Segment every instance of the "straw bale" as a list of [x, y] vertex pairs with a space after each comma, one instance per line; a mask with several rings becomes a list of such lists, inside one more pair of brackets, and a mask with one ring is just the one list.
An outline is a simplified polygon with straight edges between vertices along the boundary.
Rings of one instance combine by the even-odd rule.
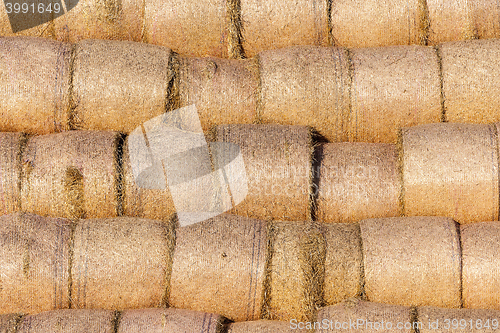
[[19, 211], [20, 205], [20, 186], [21, 170], [20, 161], [21, 147], [25, 137], [19, 133], [0, 133], [0, 211], [0, 215], [4, 215], [13, 213]]

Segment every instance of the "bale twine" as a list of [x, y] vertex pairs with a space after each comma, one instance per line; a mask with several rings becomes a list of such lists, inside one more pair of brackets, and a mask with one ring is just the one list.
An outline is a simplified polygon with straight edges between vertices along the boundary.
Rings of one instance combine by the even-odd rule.
[[57, 216], [71, 218], [91, 218], [112, 217], [117, 215], [118, 199], [117, 179], [118, 175], [117, 147], [120, 136], [115, 132], [95, 131], [71, 131], [63, 133], [33, 137], [28, 140], [23, 156], [23, 177], [21, 193], [22, 210], [45, 216]]
[[267, 234], [265, 222], [234, 215], [223, 214], [200, 223], [178, 229], [176, 236], [176, 246], [173, 258], [170, 298], [168, 304], [173, 307], [217, 313], [235, 321], [255, 320], [260, 318], [263, 299], [266, 258]]
[[312, 147], [310, 131], [307, 127], [297, 126], [267, 125], [222, 125], [215, 128], [215, 141], [229, 142], [238, 145], [242, 154], [245, 167], [248, 186], [248, 193], [245, 199], [234, 208], [231, 212], [251, 217], [263, 219], [290, 220], [306, 220], [310, 218], [310, 205], [309, 196], [311, 184], [311, 161]]
[[472, 41], [447, 43], [439, 45], [439, 51], [442, 61], [442, 72], [444, 103], [446, 114], [446, 119], [451, 122], [476, 123], [488, 123], [500, 121], [497, 106], [500, 102], [500, 40], [476, 40]]
[[124, 311], [121, 315], [118, 328], [116, 333], [137, 333], [141, 332], [156, 333], [170, 332], [183, 333], [201, 332], [204, 333], [220, 333], [224, 318], [219, 315], [194, 311], [179, 309], [142, 309], [138, 310], [130, 310]]
[[136, 308], [165, 306], [166, 300], [166, 286], [171, 264], [169, 257], [172, 250], [168, 248], [172, 241], [173, 236], [172, 227], [163, 222], [158, 221], [134, 218], [115, 218], [111, 219], [82, 220], [77, 224], [74, 235], [74, 253], [72, 263], [72, 283], [71, 288], [72, 306], [76, 308], [132, 309]]
[[449, 124], [433, 124], [417, 126], [402, 130], [402, 163], [404, 191], [404, 208], [406, 216], [450, 216], [460, 223], [465, 223], [492, 220], [498, 220], [499, 189], [498, 184], [498, 146], [496, 129], [495, 125]]
[[111, 130], [129, 133], [146, 121], [165, 112], [166, 102], [169, 97], [167, 91], [173, 76], [170, 59], [171, 53], [170, 49], [141, 43], [117, 41], [86, 40], [77, 44], [74, 64], [73, 87], [73, 95], [72, 124], [74, 128], [94, 130]]
[[68, 130], [68, 118], [69, 98], [71, 45], [45, 39], [29, 37], [5, 37], [0, 39], [0, 131], [23, 131], [35, 134], [44, 134]]
[[440, 122], [442, 115], [440, 69], [436, 52], [433, 47], [415, 46], [391, 46], [393, 47], [352, 49], [353, 76], [352, 99], [352, 113], [350, 118], [349, 141], [368, 142], [379, 142], [396, 143], [399, 128], [422, 124]]
[[10, 215], [4, 215], [0, 217], [0, 265], [2, 269], [2, 287], [0, 291], [0, 298], [2, 302], [0, 306], [0, 313], [35, 313], [48, 310], [66, 308], [70, 306], [68, 295], [70, 248], [71, 228], [68, 220], [55, 218], [46, 218], [26, 213], [18, 213]]
[[328, 143], [320, 145], [317, 151], [320, 158], [317, 204], [317, 219], [326, 223], [349, 222], [357, 222], [365, 218], [386, 217], [400, 216], [399, 196], [401, 191], [401, 187], [397, 161], [398, 157], [395, 145], [389, 144], [355, 143]]
[[[319, 311], [316, 322], [327, 325], [319, 327], [316, 332], [320, 333], [335, 332], [341, 331], [348, 333], [355, 333], [365, 332], [369, 333], [376, 332], [382, 332], [387, 333], [391, 332], [410, 333], [415, 332], [410, 328], [404, 328], [404, 323], [412, 323], [412, 310], [408, 307], [385, 304], [374, 303], [358, 300], [360, 299], [349, 299], [336, 305], [323, 308]], [[397, 323], [403, 323], [402, 329], [397, 328]]]
[[428, 38], [427, 40], [429, 45], [435, 45], [446, 42], [477, 38], [473, 27], [470, 1], [466, 0], [425, 0], [427, 5], [427, 10]]
[[241, 3], [241, 13], [243, 24], [243, 46], [246, 56], [252, 57], [261, 51], [299, 45], [310, 45], [327, 46], [329, 41], [328, 14], [327, 3], [319, 1], [298, 0], [274, 1], [243, 0]]
[[497, 222], [487, 222], [465, 225], [461, 226], [462, 255], [463, 267], [462, 271], [463, 287], [463, 302], [465, 308], [474, 308], [493, 309], [500, 310], [500, 277], [498, 273], [500, 261], [498, 255], [500, 247], [500, 224]]
[[254, 59], [248, 60], [234, 60], [214, 58], [182, 58], [180, 69], [180, 106], [195, 105], [198, 111], [203, 130], [207, 132], [212, 126], [220, 124], [252, 124], [256, 119], [256, 93], [259, 80], [257, 63]]
[[365, 285], [366, 296], [370, 301], [409, 306], [437, 306], [453, 308], [461, 305], [461, 256], [459, 238], [456, 224], [452, 219], [441, 217], [407, 217], [405, 218], [386, 218], [365, 220], [360, 223], [363, 246]]
[[16, 333], [16, 327], [20, 317], [19, 315], [11, 314], [8, 314], [4, 315], [0, 315], [0, 333]]
[[[500, 324], [500, 315], [499, 311], [478, 309], [450, 309], [430, 307], [418, 307], [418, 320], [421, 324], [418, 332], [423, 333], [443, 333], [447, 332], [462, 333], [472, 333], [476, 332], [487, 333], [497, 332]], [[496, 322], [496, 326], [492, 324]]]
[[360, 231], [358, 224], [327, 224], [322, 226], [325, 240], [325, 272], [323, 294], [325, 305], [331, 305], [336, 304], [350, 297], [357, 297], [361, 295], [363, 286], [363, 258]]
[[358, 48], [365, 47], [373, 47], [391, 45], [400, 45], [425, 44], [424, 16], [422, 1], [403, 2], [396, 0], [385, 1], [369, 0], [341, 0], [332, 2], [331, 17], [332, 37], [335, 45]]
[[347, 122], [350, 106], [350, 90], [351, 82], [350, 65], [347, 51], [341, 48], [311, 47], [304, 46], [261, 52], [259, 56], [261, 79], [261, 90], [259, 104], [259, 119], [265, 123], [274, 123], [290, 125], [307, 125], [312, 127], [327, 139], [334, 142], [347, 140]]
[[261, 320], [253, 321], [233, 323], [228, 325], [227, 333], [293, 333], [297, 331], [291, 328], [290, 327], [290, 323], [281, 321]]
[[13, 213], [19, 211], [20, 205], [20, 186], [21, 170], [20, 159], [21, 149], [24, 142], [24, 136], [20, 133], [0, 133], [0, 211], [0, 215], [4, 215]]

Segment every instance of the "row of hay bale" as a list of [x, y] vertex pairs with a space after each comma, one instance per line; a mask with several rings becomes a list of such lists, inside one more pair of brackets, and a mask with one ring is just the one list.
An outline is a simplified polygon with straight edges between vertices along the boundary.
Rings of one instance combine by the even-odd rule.
[[398, 130], [402, 127], [445, 121], [456, 122], [485, 123], [499, 121], [500, 40], [480, 40], [444, 43], [435, 47], [409, 46], [357, 49], [306, 46], [260, 52], [255, 58], [243, 60], [212, 58], [191, 58], [175, 54], [169, 48], [139, 43], [97, 40], [87, 40], [72, 44], [37, 38], [6, 37], [0, 39], [0, 130], [45, 134], [72, 129], [93, 130], [113, 130], [129, 133], [149, 119], [176, 108], [194, 104], [198, 109], [203, 128], [206, 132], [214, 125], [233, 123], [267, 123], [311, 126], [330, 142], [351, 141], [396, 143]]

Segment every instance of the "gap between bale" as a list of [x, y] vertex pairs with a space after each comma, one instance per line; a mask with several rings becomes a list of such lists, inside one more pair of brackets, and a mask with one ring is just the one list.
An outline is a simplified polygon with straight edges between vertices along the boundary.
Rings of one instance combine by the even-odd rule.
[[245, 53], [243, 47], [243, 34], [242, 36], [243, 29], [241, 15], [241, 0], [226, 0], [227, 12], [229, 25], [228, 30], [228, 55], [230, 59], [245, 59]]
[[442, 114], [441, 115], [441, 122], [447, 122], [446, 111], [445, 96], [444, 87], [444, 83], [443, 68], [441, 51], [440, 50], [439, 45], [437, 45], [433, 48], [435, 49], [438, 65], [439, 71], [440, 88], [441, 110]]
[[63, 182], [64, 182], [65, 199], [66, 203], [65, 207], [67, 211], [66, 214], [67, 217], [73, 220], [78, 219], [82, 219], [86, 217], [84, 198], [84, 194], [83, 175], [76, 167], [71, 166], [66, 169], [65, 174]]
[[179, 108], [180, 106], [180, 99], [179, 88], [180, 84], [179, 80], [180, 76], [180, 63], [178, 54], [172, 51], [168, 62], [168, 72], [170, 75], [167, 80], [167, 84], [165, 98], [165, 112], [169, 112]]
[[430, 22], [429, 11], [427, 3], [427, 0], [418, 0], [419, 14], [419, 30], [420, 32], [419, 45], [428, 45], [429, 36], [430, 32]]
[[75, 63], [76, 55], [76, 44], [71, 44], [71, 51], [69, 69], [69, 100], [67, 114], [68, 112], [68, 126], [69, 130], [77, 130], [79, 126], [79, 121], [75, 118], [77, 117], [75, 112], [76, 106], [77, 108], [77, 103], [75, 99], [74, 80]]
[[170, 306], [168, 302], [170, 296], [171, 288], [171, 282], [173, 262], [174, 255], [176, 242], [176, 231], [179, 224], [175, 213], [174, 216], [164, 223], [164, 230], [166, 242], [166, 254], [165, 258], [166, 262], [165, 283], [165, 291], [164, 296], [162, 302], [165, 306], [169, 307]]

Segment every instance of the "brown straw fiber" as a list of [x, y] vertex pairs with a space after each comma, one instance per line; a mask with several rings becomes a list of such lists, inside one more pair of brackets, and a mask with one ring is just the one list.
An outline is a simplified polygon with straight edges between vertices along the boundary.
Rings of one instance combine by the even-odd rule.
[[352, 99], [352, 113], [350, 118], [349, 135], [349, 141], [366, 142], [379, 142], [396, 143], [399, 128], [422, 124], [440, 122], [442, 117], [440, 74], [438, 59], [434, 48], [421, 46], [391, 46], [393, 47], [352, 49], [353, 76]]
[[259, 81], [257, 64], [255, 60], [234, 60], [214, 58], [181, 58], [180, 79], [180, 106], [195, 105], [199, 114], [203, 130], [207, 132], [212, 126], [220, 124], [252, 124], [256, 119], [256, 93]]
[[221, 333], [221, 329], [224, 318], [216, 314], [206, 313], [180, 309], [141, 309], [139, 310], [130, 310], [124, 311], [121, 315], [118, 328], [116, 333], [138, 333], [142, 332], [153, 333], [208, 333]]
[[463, 280], [463, 302], [465, 308], [479, 308], [500, 310], [500, 276], [499, 271], [500, 263], [500, 259], [498, 255], [500, 248], [500, 223], [496, 222], [486, 222], [464, 225], [461, 226], [461, 236], [463, 256], [463, 270], [462, 274]]
[[306, 127], [300, 126], [266, 125], [222, 125], [216, 127], [215, 141], [232, 142], [240, 147], [245, 166], [248, 183], [248, 196], [230, 212], [255, 218], [282, 220], [306, 220], [310, 218], [310, 209], [309, 194], [311, 185], [311, 157], [312, 151], [310, 130]]
[[334, 142], [347, 140], [347, 122], [350, 105], [350, 92], [351, 78], [347, 50], [340, 48], [314, 47], [303, 46], [284, 49], [261, 52], [259, 58], [261, 74], [260, 117], [262, 122], [292, 125], [304, 125], [311, 126], [327, 139]]
[[373, 47], [391, 45], [403, 45], [420, 44], [424, 41], [423, 18], [421, 1], [410, 1], [388, 0], [384, 1], [370, 0], [341, 0], [332, 2], [331, 21], [333, 42], [337, 45], [348, 47]]
[[114, 327], [115, 315], [114, 311], [100, 310], [88, 310], [84, 309], [74, 310], [61, 310], [46, 312], [28, 316], [22, 318], [16, 333], [104, 333], [115, 333]]
[[472, 17], [474, 33], [476, 38], [483, 39], [500, 38], [500, 21], [497, 19], [500, 15], [500, 8], [496, 0], [484, 0], [480, 1], [474, 1], [468, 2], [472, 12]]
[[452, 219], [441, 217], [402, 217], [364, 220], [360, 223], [363, 246], [366, 297], [371, 301], [410, 306], [423, 306], [460, 307], [461, 301], [461, 255], [457, 225]]
[[165, 112], [167, 97], [167, 87], [172, 78], [173, 74], [169, 67], [171, 52], [168, 48], [133, 42], [92, 40], [86, 40], [76, 45], [73, 82], [73, 102], [72, 119], [73, 127], [80, 129], [105, 130], [113, 130], [129, 133], [146, 121]]
[[167, 2], [163, 0], [145, 0], [145, 9], [144, 42], [170, 47], [175, 51], [186, 56], [210, 56], [228, 58], [228, 37], [229, 15], [227, 11], [227, 0], [210, 0], [201, 2], [189, 0], [172, 0]]
[[0, 297], [2, 301], [0, 305], [0, 313], [4, 314], [11, 313], [35, 313], [48, 310], [66, 308], [70, 307], [68, 295], [70, 244], [71, 227], [68, 220], [55, 218], [46, 218], [26, 213], [18, 213], [10, 215], [4, 215], [0, 217], [0, 267], [2, 267]]
[[16, 333], [16, 329], [17, 323], [20, 317], [19, 315], [11, 314], [7, 314], [5, 315], [0, 315], [0, 333]]
[[[319, 333], [338, 332], [340, 331], [348, 333], [360, 333], [364, 332], [369, 333], [376, 332], [391, 333], [395, 332], [402, 333], [413, 333], [414, 331], [410, 328], [404, 328], [404, 323], [412, 323], [412, 316], [411, 309], [408, 307], [394, 305], [374, 303], [363, 301], [356, 299], [349, 299], [336, 305], [323, 308], [318, 312], [317, 322], [326, 323], [326, 327], [322, 327], [315, 332]], [[403, 323], [402, 329], [397, 328], [397, 323]], [[388, 329], [389, 323], [392, 323], [392, 328]]]
[[74, 237], [74, 254], [72, 262], [72, 307], [78, 308], [130, 309], [148, 307], [165, 307], [166, 279], [169, 269], [169, 237], [173, 237], [166, 223], [159, 221], [131, 218], [115, 218], [109, 219], [81, 220], [76, 227]]
[[227, 333], [293, 333], [297, 330], [292, 329], [290, 323], [282, 321], [258, 320], [260, 321], [253, 321], [233, 323], [228, 325]]
[[176, 234], [176, 246], [173, 258], [170, 298], [168, 304], [172, 307], [217, 313], [235, 321], [255, 320], [261, 317], [267, 248], [267, 234], [265, 222], [234, 215], [223, 214], [213, 218], [190, 226], [179, 228]]
[[428, 15], [429, 32], [428, 41], [429, 45], [435, 45], [446, 42], [453, 41], [477, 38], [474, 29], [472, 21], [471, 4], [474, 1], [462, 0], [426, 0]]
[[24, 136], [20, 133], [0, 133], [0, 215], [10, 214], [19, 211], [20, 205], [20, 187], [19, 189], [21, 174], [20, 158], [22, 144], [24, 141]]
[[410, 216], [450, 216], [460, 223], [498, 220], [499, 189], [498, 184], [498, 150], [497, 135], [495, 125], [456, 124], [449, 123], [423, 125], [405, 129], [402, 134], [404, 201], [405, 215]]
[[299, 45], [307, 45], [328, 46], [329, 36], [327, 2], [323, 1], [296, 0], [276, 1], [241, 0], [241, 11], [243, 30], [243, 46], [246, 56], [251, 57], [264, 50], [274, 49]]
[[94, 131], [71, 131], [63, 133], [33, 137], [29, 139], [23, 156], [22, 206], [22, 210], [45, 216], [57, 216], [71, 218], [92, 218], [113, 217], [117, 215], [118, 200], [117, 195], [116, 181], [118, 172], [117, 168], [116, 153], [118, 134], [114, 132]]
[[497, 108], [500, 102], [500, 40], [477, 40], [473, 41], [446, 43], [439, 46], [439, 50], [442, 61], [444, 103], [446, 114], [446, 119], [451, 122], [480, 123], [488, 123], [500, 121], [500, 117]]
[[[485, 333], [498, 332], [500, 321], [500, 312], [494, 310], [472, 309], [451, 309], [428, 307], [421, 307], [417, 309], [418, 313], [418, 318], [420, 323], [419, 330], [420, 333], [443, 333], [447, 332], [462, 333], [473, 333], [478, 332]], [[496, 329], [494, 329], [492, 322], [496, 319]], [[489, 327], [486, 326], [487, 321]]]
[[357, 143], [327, 143], [319, 146], [318, 151], [321, 156], [319, 171], [319, 177], [317, 203], [317, 219], [326, 223], [349, 222], [357, 222], [365, 218], [386, 217], [400, 216], [399, 196], [401, 191], [400, 178], [397, 166], [398, 156], [395, 145], [389, 144]]
[[71, 45], [45, 39], [29, 37], [5, 37], [0, 39], [0, 131], [25, 131], [35, 134], [45, 134], [67, 130], [69, 101], [70, 71]]
[[326, 258], [324, 263], [325, 271], [323, 296], [325, 305], [333, 305], [351, 297], [357, 297], [361, 295], [362, 291], [363, 258], [359, 224], [327, 224], [322, 226], [325, 239]]

